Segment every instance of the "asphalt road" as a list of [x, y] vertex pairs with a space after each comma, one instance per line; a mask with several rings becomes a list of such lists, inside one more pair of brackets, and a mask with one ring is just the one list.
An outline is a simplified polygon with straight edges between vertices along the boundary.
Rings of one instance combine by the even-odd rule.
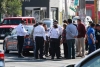
[[[69, 59], [62, 59], [56, 60], [58, 59], [52, 60], [49, 58], [51, 57], [46, 57], [48, 58], [44, 60], [38, 59], [39, 60], [34, 59], [33, 54], [33, 53], [24, 54], [25, 58], [18, 58], [17, 55], [17, 51], [12, 51], [8, 54], [5, 54], [5, 66], [8, 67], [64, 67], [65, 65], [74, 64], [78, 63], [82, 58], [71, 59], [67, 60]], [[0, 48], [2, 51], [2, 47], [3, 43], [2, 45], [3, 40], [0, 40]], [[62, 57], [63, 55], [63, 47], [61, 51], [62, 53]], [[61, 47], [62, 47], [62, 46], [61, 45]]]

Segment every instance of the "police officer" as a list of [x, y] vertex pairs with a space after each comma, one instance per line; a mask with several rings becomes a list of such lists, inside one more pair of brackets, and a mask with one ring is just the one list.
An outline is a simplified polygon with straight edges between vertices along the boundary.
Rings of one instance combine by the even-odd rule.
[[60, 45], [62, 32], [62, 27], [59, 25], [57, 20], [54, 20], [53, 25], [57, 25], [59, 32], [59, 38], [58, 43], [59, 41], [58, 45], [59, 43], [59, 50], [58, 53], [59, 51], [59, 56], [61, 59], [62, 55], [61, 57]]
[[57, 59], [61, 59], [60, 58], [59, 54], [60, 56], [59, 52], [60, 48], [59, 50], [59, 36], [60, 32], [58, 26], [59, 25], [53, 25], [53, 26], [52, 30], [51, 28], [49, 32], [50, 40], [51, 51], [52, 55], [51, 53], [51, 59], [54, 59], [55, 53], [57, 57]]
[[[45, 59], [45, 58], [43, 58], [43, 46], [44, 46], [44, 42], [46, 41], [45, 30], [43, 26], [43, 23], [42, 22], [39, 22], [39, 25], [38, 26], [34, 28], [34, 39], [36, 43], [36, 52], [35, 52], [35, 59], [38, 59], [38, 55], [40, 55], [40, 59]], [[40, 51], [40, 52], [39, 51]], [[39, 53], [38, 53], [39, 52]], [[39, 54], [40, 53], [40, 54]]]
[[22, 54], [22, 50], [24, 42], [24, 37], [27, 33], [27, 32], [24, 27], [23, 24], [24, 26], [25, 22], [23, 19], [20, 24], [16, 27], [17, 32], [17, 36], [18, 44], [17, 43], [18, 49], [18, 57], [24, 57]]

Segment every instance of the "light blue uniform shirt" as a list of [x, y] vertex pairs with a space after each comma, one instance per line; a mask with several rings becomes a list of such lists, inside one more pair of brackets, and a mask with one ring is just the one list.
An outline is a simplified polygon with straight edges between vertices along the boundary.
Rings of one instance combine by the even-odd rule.
[[78, 35], [78, 31], [75, 25], [71, 24], [68, 24], [66, 28], [66, 38], [67, 40], [72, 39], [76, 39], [73, 37]]

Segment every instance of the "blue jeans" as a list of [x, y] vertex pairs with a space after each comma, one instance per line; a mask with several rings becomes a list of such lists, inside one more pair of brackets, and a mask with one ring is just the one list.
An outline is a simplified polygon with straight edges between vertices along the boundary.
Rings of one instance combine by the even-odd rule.
[[75, 39], [70, 39], [68, 40], [67, 40], [68, 52], [68, 59], [76, 58], [75, 57]]
[[94, 44], [89, 44], [89, 54], [96, 50], [96, 45]]

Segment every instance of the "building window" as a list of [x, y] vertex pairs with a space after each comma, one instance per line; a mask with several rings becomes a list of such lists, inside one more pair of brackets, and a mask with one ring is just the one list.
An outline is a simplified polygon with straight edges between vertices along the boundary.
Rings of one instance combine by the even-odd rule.
[[32, 14], [32, 10], [25, 10], [25, 16], [30, 16], [31, 18]]

